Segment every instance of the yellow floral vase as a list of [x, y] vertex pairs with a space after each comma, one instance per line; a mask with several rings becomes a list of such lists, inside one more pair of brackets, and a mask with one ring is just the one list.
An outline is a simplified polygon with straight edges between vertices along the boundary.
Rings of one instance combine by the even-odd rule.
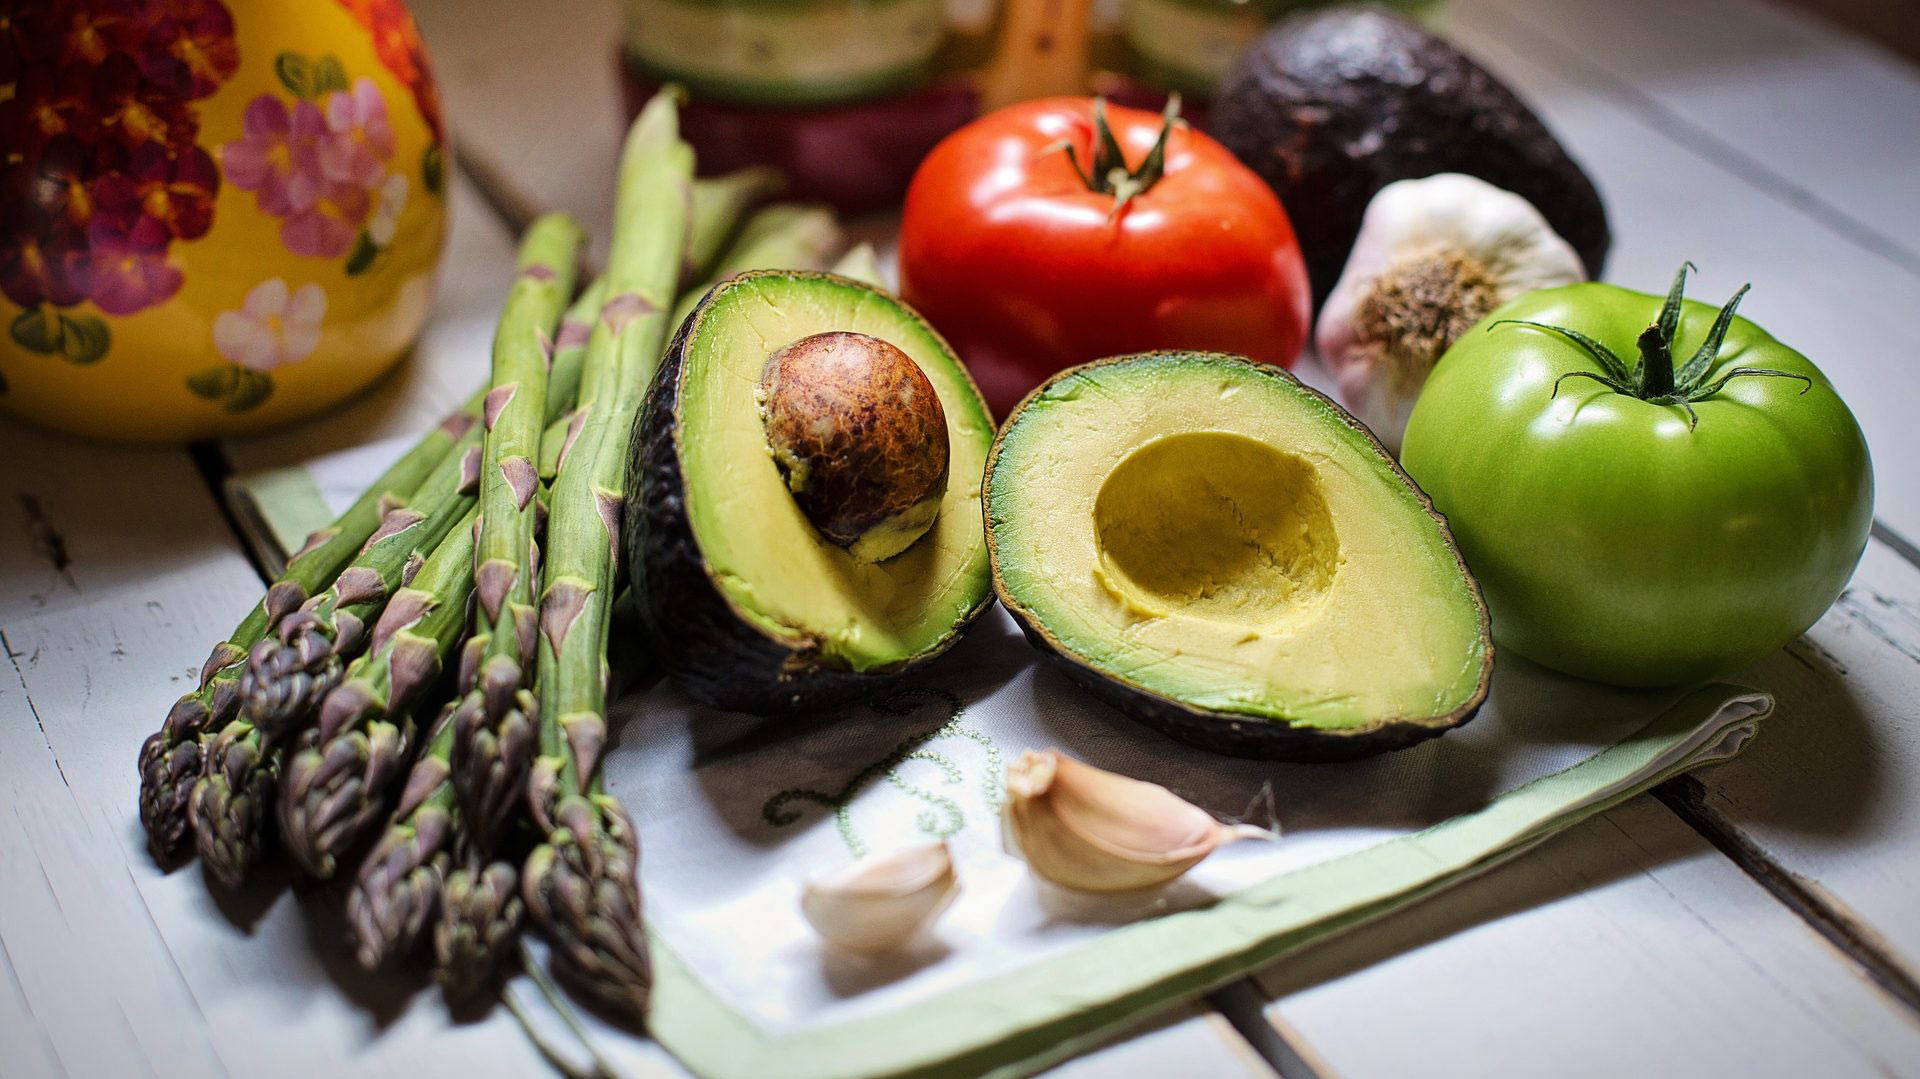
[[37, 423], [85, 435], [124, 441], [171, 442], [257, 431], [325, 409], [363, 388], [405, 354], [427, 318], [446, 224], [442, 123], [435, 85], [411, 17], [398, 0], [26, 0], [0, 11], [0, 293], [0, 407]]

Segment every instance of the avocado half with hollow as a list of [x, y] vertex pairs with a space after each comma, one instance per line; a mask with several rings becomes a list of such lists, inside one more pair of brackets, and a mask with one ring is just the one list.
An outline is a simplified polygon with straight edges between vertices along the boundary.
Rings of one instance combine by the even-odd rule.
[[1215, 353], [1160, 352], [1114, 358], [1067, 370], [1034, 391], [1009, 418], [989, 457], [986, 485], [987, 529], [997, 593], [1036, 647], [1060, 660], [1069, 676], [1124, 713], [1193, 745], [1238, 756], [1299, 760], [1342, 760], [1408, 746], [1468, 721], [1487, 695], [1493, 655], [1486, 607], [1440, 515], [1364, 427], [1338, 406], [1276, 367]]
[[776, 715], [856, 699], [947, 649], [993, 595], [980, 504], [982, 471], [995, 432], [983, 399], [949, 346], [924, 320], [886, 293], [841, 277], [798, 270], [743, 273], [713, 289], [681, 326], [655, 378], [631, 443], [640, 509], [627, 515], [624, 541], [641, 621], [665, 667], [697, 700], [736, 711]]

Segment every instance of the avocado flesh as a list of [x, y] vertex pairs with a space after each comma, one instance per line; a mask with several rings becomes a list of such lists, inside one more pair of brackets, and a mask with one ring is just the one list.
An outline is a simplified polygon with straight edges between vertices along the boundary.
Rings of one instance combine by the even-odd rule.
[[1340, 751], [1232, 746], [1264, 725], [1339, 738], [1408, 727], [1366, 749], [1392, 748], [1465, 721], [1484, 695], [1491, 659], [1484, 607], [1439, 518], [1362, 427], [1328, 401], [1277, 369], [1209, 354], [1161, 352], [1081, 368], [1043, 387], [1009, 422], [991, 464], [987, 494], [990, 533], [1002, 599], [1041, 641], [1083, 670], [1142, 697], [1129, 712], [1175, 711], [1169, 732], [1186, 738], [1197, 717], [1228, 722], [1212, 747], [1271, 756], [1342, 756]]
[[[981, 607], [991, 588], [979, 504], [982, 468], [994, 433], [984, 405], [949, 349], [924, 323], [889, 298], [865, 286], [825, 275], [775, 273], [745, 277], [715, 291], [689, 323], [680, 373], [679, 454], [688, 521], [711, 580], [737, 615], [763, 634], [792, 644], [818, 665], [860, 672], [890, 669], [938, 648]], [[931, 527], [903, 550], [876, 563], [832, 544], [815, 530], [792, 497], [768, 444], [756, 391], [765, 363], [775, 351], [804, 337], [835, 330], [868, 334], [889, 341], [911, 357], [931, 382], [947, 415], [951, 478]]]

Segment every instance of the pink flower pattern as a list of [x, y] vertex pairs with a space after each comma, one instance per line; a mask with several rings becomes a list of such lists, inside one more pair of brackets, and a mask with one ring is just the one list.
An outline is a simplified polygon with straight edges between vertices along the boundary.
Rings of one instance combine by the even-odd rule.
[[329, 137], [321, 146], [321, 165], [329, 179], [353, 185], [367, 191], [378, 190], [385, 177], [385, 162], [394, 154], [395, 140], [384, 101], [372, 79], [358, 78], [350, 90], [330, 93], [326, 101], [326, 124]]
[[96, 217], [90, 226], [88, 243], [91, 281], [90, 299], [102, 310], [111, 315], [126, 315], [171, 298], [183, 284], [183, 272], [167, 262], [167, 248], [172, 236], [164, 224], [155, 218], [142, 216], [123, 230], [103, 217]]
[[231, 363], [258, 373], [299, 361], [313, 352], [318, 343], [326, 306], [325, 294], [319, 285], [310, 283], [292, 291], [283, 279], [273, 278], [256, 285], [248, 294], [241, 309], [223, 312], [214, 320], [213, 333], [216, 350]]
[[259, 209], [281, 219], [280, 240], [290, 251], [303, 256], [336, 258], [346, 254], [369, 217], [396, 144], [384, 102], [375, 83], [362, 76], [350, 89], [327, 94], [321, 104], [301, 99], [290, 108], [273, 94], [262, 94], [249, 103], [243, 115], [243, 136], [221, 147], [221, 162], [226, 178], [240, 189], [253, 191]]

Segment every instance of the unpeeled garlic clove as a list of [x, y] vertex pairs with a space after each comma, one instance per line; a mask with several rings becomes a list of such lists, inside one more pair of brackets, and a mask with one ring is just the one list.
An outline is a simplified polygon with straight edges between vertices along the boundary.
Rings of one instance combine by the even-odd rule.
[[1122, 892], [1152, 887], [1173, 881], [1228, 841], [1272, 834], [1249, 826], [1227, 825], [1161, 786], [1108, 772], [1051, 750], [1026, 752], [1008, 768], [1003, 817], [1009, 842], [1036, 875], [1069, 889], [1094, 892]]
[[949, 850], [942, 841], [859, 859], [802, 887], [801, 910], [806, 919], [828, 942], [857, 951], [876, 952], [891, 950], [908, 942], [942, 913], [958, 894], [958, 880]]

